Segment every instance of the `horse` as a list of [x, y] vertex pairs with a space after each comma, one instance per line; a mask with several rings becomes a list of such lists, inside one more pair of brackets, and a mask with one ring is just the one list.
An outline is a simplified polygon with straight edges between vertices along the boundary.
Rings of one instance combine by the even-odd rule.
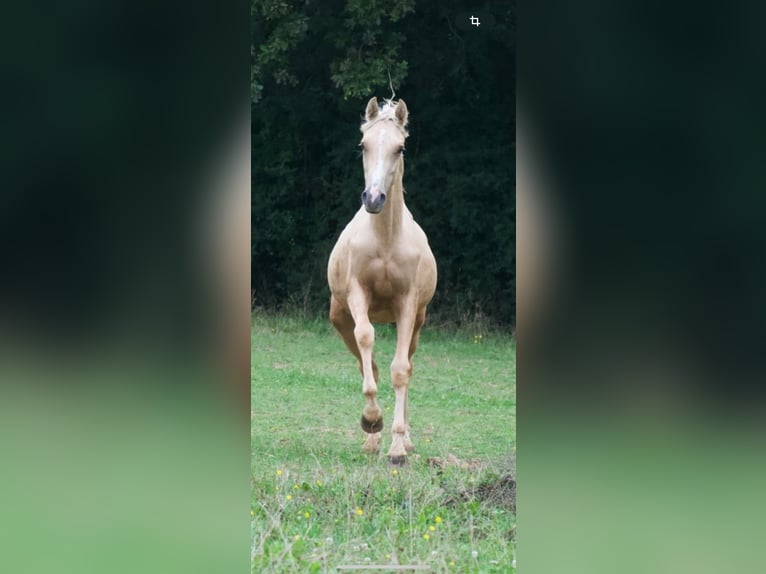
[[413, 368], [412, 361], [426, 317], [426, 310], [435, 292], [437, 280], [437, 266], [426, 235], [405, 205], [403, 184], [405, 140], [408, 136], [408, 108], [403, 100], [388, 100], [379, 108], [377, 98], [372, 97], [366, 107], [361, 143], [365, 185], [359, 209], [340, 235], [329, 257], [327, 274], [331, 295], [329, 319], [350, 351], [357, 359], [363, 380], [363, 394], [366, 400], [361, 419], [361, 426], [366, 435], [363, 451], [370, 454], [378, 453], [383, 422], [382, 412], [377, 400], [378, 369], [373, 354], [375, 331], [372, 323], [396, 323], [397, 339], [395, 355], [389, 369], [395, 396], [395, 407], [391, 429], [392, 441], [387, 457], [391, 465], [403, 465], [414, 448], [410, 435], [407, 393]]

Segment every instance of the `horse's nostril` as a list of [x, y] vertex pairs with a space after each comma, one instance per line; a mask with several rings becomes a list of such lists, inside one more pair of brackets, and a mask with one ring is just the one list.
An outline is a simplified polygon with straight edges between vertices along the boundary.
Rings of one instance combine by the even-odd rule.
[[380, 194], [381, 198], [381, 202], [384, 202], [386, 199], [386, 194], [384, 193], [382, 193]]
[[362, 200], [362, 201], [366, 201], [368, 195], [366, 191], [363, 191], [361, 196]]

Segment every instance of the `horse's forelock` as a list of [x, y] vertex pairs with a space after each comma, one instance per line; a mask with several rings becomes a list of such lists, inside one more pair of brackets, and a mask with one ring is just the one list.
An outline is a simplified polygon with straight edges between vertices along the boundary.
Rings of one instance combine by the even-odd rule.
[[403, 126], [397, 121], [396, 114], [396, 110], [398, 105], [398, 101], [394, 101], [390, 99], [386, 99], [375, 118], [369, 121], [364, 121], [360, 128], [362, 132], [364, 132], [371, 127], [381, 121], [388, 120], [394, 120], [395, 125], [399, 128], [403, 135], [407, 136], [408, 132], [405, 126]]

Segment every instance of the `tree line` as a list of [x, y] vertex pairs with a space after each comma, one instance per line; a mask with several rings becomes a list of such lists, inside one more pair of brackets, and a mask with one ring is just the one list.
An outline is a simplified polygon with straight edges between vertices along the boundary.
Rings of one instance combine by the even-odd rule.
[[330, 297], [325, 278], [327, 258], [338, 235], [360, 205], [359, 197], [364, 184], [359, 149], [359, 126], [368, 97], [390, 98], [392, 89], [406, 101], [411, 114], [404, 175], [407, 205], [427, 234], [439, 268], [439, 282], [431, 310], [432, 317], [456, 324], [482, 314], [501, 327], [515, 325], [515, 16], [513, 3], [493, 8], [496, 24], [488, 30], [466, 28], [457, 19], [463, 3], [452, 1], [433, 3], [399, 0], [384, 3], [371, 0], [291, 2], [275, 0], [257, 0], [251, 4], [252, 220], [252, 289], [254, 306], [271, 308], [298, 307], [316, 314], [326, 311]]

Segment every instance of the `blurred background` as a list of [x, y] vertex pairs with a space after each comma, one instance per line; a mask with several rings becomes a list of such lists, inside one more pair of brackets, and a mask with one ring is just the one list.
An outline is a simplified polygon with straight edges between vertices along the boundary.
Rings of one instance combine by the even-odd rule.
[[763, 5], [751, 2], [725, 8], [706, 3], [696, 5], [536, 2], [520, 6], [519, 20], [518, 289], [519, 412], [518, 419], [518, 564], [520, 573], [755, 572], [763, 570], [757, 526], [766, 507], [764, 441], [766, 242], [763, 156], [766, 148], [763, 69], [764, 37], [759, 31], [766, 17]]
[[406, 143], [404, 181], [407, 205], [428, 236], [439, 267], [439, 286], [430, 310], [430, 324], [458, 326], [476, 319], [508, 329], [515, 323], [515, 199], [514, 195], [515, 73], [515, 17], [512, 3], [495, 5], [493, 23], [467, 30], [466, 4], [453, 1], [433, 3], [398, 0], [384, 3], [360, 0], [293, 3], [254, 1], [252, 71], [251, 75], [253, 180], [252, 273], [253, 305], [258, 308], [327, 316], [329, 301], [326, 273], [327, 259], [337, 237], [359, 207], [364, 180], [359, 149], [359, 127], [369, 97], [390, 98], [393, 90], [407, 103], [410, 113], [410, 136]]
[[0, 464], [0, 572], [102, 573], [247, 571], [248, 560], [249, 224], [248, 7], [207, 2], [75, 2], [60, 6], [20, 5], [3, 7], [0, 59], [2, 132], [0, 147]]

